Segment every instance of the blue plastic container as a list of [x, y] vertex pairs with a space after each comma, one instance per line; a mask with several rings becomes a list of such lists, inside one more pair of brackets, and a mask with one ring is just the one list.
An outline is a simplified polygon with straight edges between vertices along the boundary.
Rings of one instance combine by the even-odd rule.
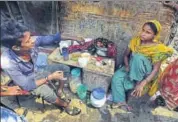
[[69, 55], [68, 48], [67, 47], [63, 47], [62, 49], [62, 53], [64, 61], [70, 60], [69, 59]]
[[70, 83], [69, 83], [71, 91], [74, 93], [76, 93], [78, 86], [81, 85], [81, 69], [79, 68], [75, 68], [71, 70], [71, 76]]
[[101, 87], [93, 89], [92, 94], [94, 98], [100, 100], [104, 98], [106, 93], [104, 89]]
[[81, 69], [79, 68], [76, 68], [72, 69], [71, 73], [72, 77], [80, 77], [81, 75]]

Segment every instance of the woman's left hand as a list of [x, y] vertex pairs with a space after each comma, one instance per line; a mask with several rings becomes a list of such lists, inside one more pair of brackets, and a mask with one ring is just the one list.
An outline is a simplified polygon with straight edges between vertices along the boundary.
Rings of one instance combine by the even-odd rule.
[[142, 95], [143, 90], [146, 84], [147, 84], [146, 80], [141, 81], [139, 84], [137, 84], [134, 90], [131, 94], [133, 96], [137, 97], [141, 97]]

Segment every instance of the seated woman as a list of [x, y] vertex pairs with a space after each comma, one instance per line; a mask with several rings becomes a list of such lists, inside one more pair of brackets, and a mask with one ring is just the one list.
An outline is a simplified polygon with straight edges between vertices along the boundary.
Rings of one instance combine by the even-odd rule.
[[168, 65], [168, 66], [161, 75], [160, 79], [159, 80], [160, 88], [161, 96], [163, 97], [168, 108], [172, 110], [178, 111], [178, 59], [175, 60], [175, 61]]
[[129, 45], [125, 53], [124, 58], [124, 62], [125, 66], [122, 67], [117, 70], [114, 75], [112, 79], [112, 82], [111, 86], [112, 90], [113, 102], [112, 108], [122, 107], [126, 107], [128, 110], [128, 106], [126, 103], [126, 91], [132, 89], [134, 89], [131, 95], [136, 96], [134, 97], [139, 97], [146, 93], [151, 86], [152, 84], [156, 82], [155, 78], [156, 79], [160, 69], [161, 62], [165, 60], [169, 55], [170, 57], [173, 51], [159, 41], [161, 26], [159, 22], [155, 20], [154, 20], [147, 22], [143, 25], [142, 30], [139, 36], [135, 37], [131, 40]]

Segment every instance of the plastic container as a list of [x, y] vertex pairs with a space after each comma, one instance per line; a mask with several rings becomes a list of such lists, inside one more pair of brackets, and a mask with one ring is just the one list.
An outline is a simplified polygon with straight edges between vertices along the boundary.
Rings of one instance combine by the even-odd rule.
[[71, 73], [72, 77], [80, 77], [81, 75], [81, 69], [79, 68], [75, 68], [71, 70]]
[[98, 108], [103, 106], [105, 104], [106, 100], [106, 93], [104, 89], [100, 87], [101, 88], [97, 88], [93, 90], [90, 97], [91, 103], [93, 106]]
[[69, 84], [70, 88], [73, 93], [76, 93], [77, 91], [78, 86], [81, 85], [81, 69], [79, 68], [74, 68], [73, 70], [72, 68], [71, 75], [71, 79]]
[[79, 68], [76, 68], [72, 69], [71, 73], [71, 77], [72, 79], [71, 80], [76, 82], [81, 83], [81, 69]]
[[73, 81], [72, 80], [69, 84], [70, 89], [73, 93], [77, 93], [77, 89], [81, 84], [81, 83]]
[[77, 88], [77, 94], [80, 99], [83, 100], [86, 98], [87, 94], [87, 88], [88, 90], [87, 86], [86, 86], [82, 84]]
[[67, 47], [63, 47], [62, 49], [62, 53], [64, 61], [70, 60], [69, 59], [69, 55], [68, 48]]
[[99, 100], [95, 98], [93, 98], [95, 97], [91, 94], [90, 98], [92, 106], [97, 107], [95, 108], [100, 108], [101, 107], [105, 104], [106, 100], [106, 95], [103, 99]]
[[82, 52], [81, 57], [89, 59], [88, 60], [88, 62], [91, 58], [91, 54], [87, 52], [84, 53], [83, 54]]

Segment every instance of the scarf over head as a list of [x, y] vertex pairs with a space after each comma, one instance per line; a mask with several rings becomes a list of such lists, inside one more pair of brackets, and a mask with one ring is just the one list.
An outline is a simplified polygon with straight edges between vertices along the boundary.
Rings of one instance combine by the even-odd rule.
[[131, 51], [135, 53], [139, 53], [142, 54], [151, 59], [152, 63], [158, 62], [159, 61], [163, 61], [168, 57], [172, 55], [173, 51], [172, 49], [166, 46], [161, 42], [160, 41], [160, 33], [162, 28], [160, 23], [158, 23], [160, 22], [156, 20], [152, 20], [147, 22], [151, 22], [156, 26], [157, 32], [157, 34], [156, 34], [154, 39], [153, 40], [154, 44], [145, 45], [141, 45], [141, 41], [140, 36], [137, 36], [133, 38], [130, 42], [129, 47]]

